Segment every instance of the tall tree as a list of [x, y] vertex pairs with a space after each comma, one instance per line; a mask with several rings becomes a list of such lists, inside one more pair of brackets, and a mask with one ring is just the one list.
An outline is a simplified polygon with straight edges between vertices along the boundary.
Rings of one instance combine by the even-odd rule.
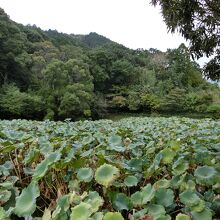
[[176, 31], [181, 33], [184, 38], [190, 41], [190, 50], [193, 57], [201, 58], [204, 54], [209, 57], [213, 55], [215, 57], [204, 67], [204, 72], [207, 77], [211, 79], [216, 80], [220, 79], [220, 14], [220, 0], [156, 0], [151, 0], [151, 3], [155, 6], [160, 4], [164, 20], [170, 32], [174, 32]]

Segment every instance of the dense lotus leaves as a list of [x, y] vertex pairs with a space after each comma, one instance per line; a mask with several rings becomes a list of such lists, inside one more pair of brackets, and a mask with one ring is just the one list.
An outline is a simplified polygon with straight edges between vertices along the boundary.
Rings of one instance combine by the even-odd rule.
[[[47, 120], [42, 122], [24, 120], [0, 121], [0, 189], [2, 198], [0, 202], [6, 212], [1, 209], [0, 216], [13, 217], [19, 209], [14, 207], [19, 206], [23, 212], [33, 213], [33, 219], [41, 219], [44, 212], [44, 220], [61, 220], [76, 219], [99, 220], [116, 218], [117, 219], [132, 219], [137, 220], [152, 217], [156, 220], [167, 220], [171, 219], [186, 220], [197, 220], [219, 219], [220, 167], [220, 120], [203, 119], [199, 120], [173, 117], [169, 118], [156, 117], [137, 118], [126, 118], [115, 122], [108, 120], [71, 122], [70, 120], [55, 122]], [[40, 194], [30, 190], [34, 180], [39, 187]], [[27, 202], [33, 201], [26, 206], [22, 199], [28, 198]], [[122, 214], [115, 212], [119, 210]], [[39, 209], [35, 210], [36, 205]]]

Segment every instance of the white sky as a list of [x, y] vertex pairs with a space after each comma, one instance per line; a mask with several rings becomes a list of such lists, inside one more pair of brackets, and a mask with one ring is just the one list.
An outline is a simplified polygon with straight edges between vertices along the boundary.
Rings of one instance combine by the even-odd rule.
[[10, 17], [13, 20], [24, 25], [29, 24], [35, 24], [44, 30], [49, 29], [55, 29], [61, 32], [79, 34], [87, 34], [90, 32], [96, 32], [109, 38], [114, 41], [134, 49], [141, 48], [148, 49], [152, 47], [164, 51], [168, 48], [177, 48], [184, 40], [179, 34], [168, 34], [166, 26], [159, 11], [159, 8], [155, 8], [149, 4], [150, 0], [61, 0], [0, 0], [0, 5]]

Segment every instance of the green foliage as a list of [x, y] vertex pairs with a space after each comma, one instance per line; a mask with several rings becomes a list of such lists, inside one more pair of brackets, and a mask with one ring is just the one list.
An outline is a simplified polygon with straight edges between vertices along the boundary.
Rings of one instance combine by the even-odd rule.
[[205, 71], [207, 76], [212, 79], [220, 79], [220, 70], [219, 72], [220, 65], [219, 61], [220, 59], [220, 55], [219, 42], [220, 38], [218, 32], [215, 31], [220, 27], [219, 21], [219, 17], [220, 11], [219, 12], [220, 5], [219, 1], [212, 0], [210, 1], [201, 1], [203, 0], [188, 2], [181, 0], [177, 2], [173, 0], [168, 2], [165, 0], [152, 0], [151, 3], [155, 6], [160, 5], [164, 20], [168, 28], [172, 32], [180, 32], [185, 39], [190, 41], [190, 52], [198, 58], [203, 56], [204, 53], [207, 57], [208, 56], [214, 55], [214, 57], [206, 66]]
[[44, 102], [43, 102], [41, 97], [36, 95], [32, 95], [24, 92], [20, 92], [20, 90], [15, 85], [9, 84], [10, 85], [5, 85], [2, 89], [2, 94], [0, 94], [0, 109], [1, 114], [5, 115], [5, 117], [14, 118], [23, 118], [21, 117], [30, 118], [37, 118], [35, 117], [41, 118], [44, 113], [45, 109], [44, 108]]
[[72, 122], [68, 120], [64, 122], [56, 122], [47, 120], [42, 122], [24, 120], [0, 121], [0, 149], [2, 165], [0, 165], [0, 202], [3, 209], [0, 209], [0, 216], [7, 218], [33, 216], [44, 219], [58, 220], [77, 219], [99, 220], [111, 218], [122, 219], [135, 218], [133, 219], [149, 218], [170, 220], [172, 218], [188, 220], [190, 216], [196, 219], [206, 219], [219, 218], [219, 134], [220, 130], [219, 120], [204, 119], [198, 120], [183, 118], [141, 117], [123, 119], [116, 122], [109, 120]]

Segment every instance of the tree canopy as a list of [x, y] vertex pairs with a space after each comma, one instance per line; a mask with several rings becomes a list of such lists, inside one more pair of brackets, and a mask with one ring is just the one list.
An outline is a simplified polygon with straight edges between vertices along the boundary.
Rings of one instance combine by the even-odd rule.
[[109, 113], [125, 113], [130, 112], [159, 113], [189, 112], [206, 114], [208, 112], [212, 114], [218, 114], [220, 107], [220, 90], [218, 86], [209, 83], [204, 79], [199, 65], [190, 59], [190, 52], [184, 44], [175, 49], [169, 49], [165, 52], [152, 48], [148, 50], [141, 49], [133, 50], [125, 47], [95, 33], [91, 33], [87, 35], [79, 35], [60, 33], [55, 30], [44, 31], [35, 26], [25, 26], [12, 21], [3, 10], [0, 10], [0, 118], [9, 119], [15, 118], [63, 120], [68, 117], [73, 120], [85, 118], [99, 119]]
[[208, 57], [213, 56], [213, 58], [206, 65], [204, 69], [204, 74], [209, 78], [215, 80], [220, 80], [220, 15], [220, 1], [218, 0], [156, 0], [151, 0], [151, 2], [154, 6], [160, 4], [163, 17], [168, 29], [172, 32], [176, 31], [181, 33], [184, 38], [190, 42], [190, 50], [193, 57], [201, 58], [204, 54]]

